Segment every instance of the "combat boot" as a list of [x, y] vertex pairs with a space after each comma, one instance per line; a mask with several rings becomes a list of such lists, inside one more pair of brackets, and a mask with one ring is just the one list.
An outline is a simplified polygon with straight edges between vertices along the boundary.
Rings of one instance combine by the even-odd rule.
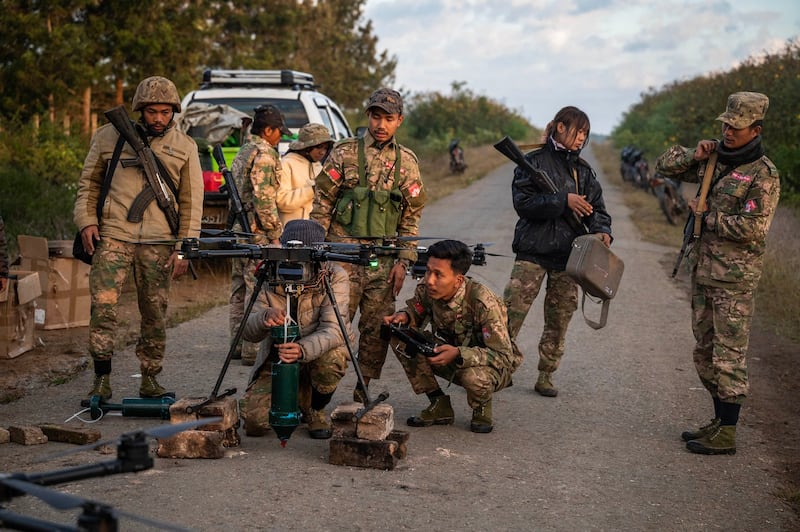
[[721, 425], [715, 431], [696, 440], [687, 441], [686, 446], [689, 451], [693, 453], [709, 455], [728, 454], [736, 454], [736, 448], [735, 438], [736, 434], [736, 425]]
[[157, 398], [168, 397], [175, 398], [175, 392], [169, 392], [159, 384], [153, 375], [142, 375], [142, 378], [139, 391], [140, 398]]
[[557, 389], [553, 386], [550, 372], [540, 372], [536, 383], [534, 387], [534, 390], [541, 395], [547, 397], [556, 397], [558, 393]]
[[98, 396], [103, 400], [109, 400], [112, 396], [112, 391], [110, 383], [110, 374], [105, 374], [101, 375], [95, 375], [93, 387], [88, 395], [89, 397]]
[[310, 420], [308, 424], [309, 436], [313, 439], [329, 439], [332, 435], [331, 426], [327, 419], [324, 409], [318, 410], [311, 409], [309, 414]]
[[435, 424], [439, 425], [454, 424], [454, 414], [449, 395], [441, 395], [434, 398], [426, 409], [422, 410], [419, 416], [412, 416], [407, 419], [407, 425], [414, 427], [427, 427]]
[[707, 424], [702, 426], [695, 430], [691, 430], [685, 431], [681, 434], [681, 438], [686, 442], [700, 439], [715, 432], [720, 427], [720, 418], [714, 418]]
[[353, 394], [353, 401], [359, 403], [366, 404], [366, 395], [364, 391], [361, 387], [358, 386], [354, 389]]
[[470, 427], [470, 431], [477, 433], [488, 433], [493, 430], [492, 415], [492, 400], [490, 399], [474, 410], [473, 411]]

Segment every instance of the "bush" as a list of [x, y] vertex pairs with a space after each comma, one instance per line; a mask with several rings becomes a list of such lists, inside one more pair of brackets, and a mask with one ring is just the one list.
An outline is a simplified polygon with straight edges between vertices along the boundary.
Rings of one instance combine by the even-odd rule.
[[79, 176], [87, 149], [86, 141], [78, 134], [68, 134], [47, 123], [38, 128], [31, 124], [23, 124], [18, 120], [11, 120], [0, 133], [0, 181], [3, 193], [0, 197], [0, 212], [6, 224], [6, 234], [12, 256], [16, 251], [16, 237], [20, 234], [43, 236], [49, 239], [73, 239], [75, 227], [72, 221], [72, 213]]

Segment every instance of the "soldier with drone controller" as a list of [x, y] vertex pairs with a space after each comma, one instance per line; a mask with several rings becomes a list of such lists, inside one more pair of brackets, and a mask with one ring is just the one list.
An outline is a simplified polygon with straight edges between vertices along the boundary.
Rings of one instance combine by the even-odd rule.
[[431, 350], [421, 349], [414, 353], [394, 348], [416, 394], [427, 394], [431, 404], [418, 415], [408, 418], [407, 424], [416, 427], [454, 423], [454, 413], [449, 396], [445, 395], [436, 379], [437, 375], [466, 389], [468, 405], [473, 409], [470, 430], [477, 433], [487, 433], [493, 430], [492, 407], [493, 393], [512, 385], [512, 374], [522, 362], [523, 356], [508, 334], [506, 305], [489, 289], [465, 275], [473, 261], [473, 254], [465, 243], [454, 240], [442, 240], [427, 248], [427, 270], [423, 281], [419, 283], [412, 298], [408, 300], [406, 308], [383, 318], [383, 324], [389, 327], [402, 325], [422, 329], [430, 322], [433, 336], [442, 341]]

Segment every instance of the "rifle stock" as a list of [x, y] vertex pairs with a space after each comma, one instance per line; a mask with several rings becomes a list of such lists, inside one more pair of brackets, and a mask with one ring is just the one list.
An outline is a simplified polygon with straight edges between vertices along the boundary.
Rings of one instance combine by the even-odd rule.
[[159, 207], [164, 213], [173, 236], [178, 236], [180, 224], [180, 219], [174, 207], [173, 200], [167, 191], [166, 185], [164, 181], [165, 178], [161, 176], [155, 156], [151, 148], [139, 134], [128, 116], [124, 106], [118, 106], [104, 113], [109, 122], [115, 127], [120, 135], [136, 152], [152, 192]]
[[[519, 148], [510, 137], [506, 136], [498, 142], [494, 144], [495, 149], [505, 156], [521, 168], [528, 172], [541, 192], [548, 193], [557, 193], [558, 189], [550, 177], [542, 170], [534, 168], [526, 158]], [[569, 214], [565, 213], [564, 219], [573, 230], [580, 235], [589, 233], [576, 213], [570, 210]]]
[[228, 221], [228, 230], [232, 229], [234, 220], [239, 222], [244, 232], [250, 232], [251, 228], [247, 214], [243, 206], [239, 192], [231, 172], [228, 168], [224, 157], [224, 153], [220, 144], [216, 144], [212, 150], [212, 154], [225, 180], [224, 186], [228, 193], [231, 201], [231, 215]]

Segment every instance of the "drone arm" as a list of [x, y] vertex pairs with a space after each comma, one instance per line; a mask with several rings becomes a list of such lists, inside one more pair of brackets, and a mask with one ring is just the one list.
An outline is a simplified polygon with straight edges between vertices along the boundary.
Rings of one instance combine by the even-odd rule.
[[[23, 474], [17, 477], [17, 479], [44, 486], [49, 486], [72, 482], [84, 479], [110, 475], [124, 472], [127, 470], [126, 465], [126, 460], [118, 458], [113, 460], [58, 470], [49, 472], [30, 474]], [[148, 467], [152, 467], [152, 463]]]

